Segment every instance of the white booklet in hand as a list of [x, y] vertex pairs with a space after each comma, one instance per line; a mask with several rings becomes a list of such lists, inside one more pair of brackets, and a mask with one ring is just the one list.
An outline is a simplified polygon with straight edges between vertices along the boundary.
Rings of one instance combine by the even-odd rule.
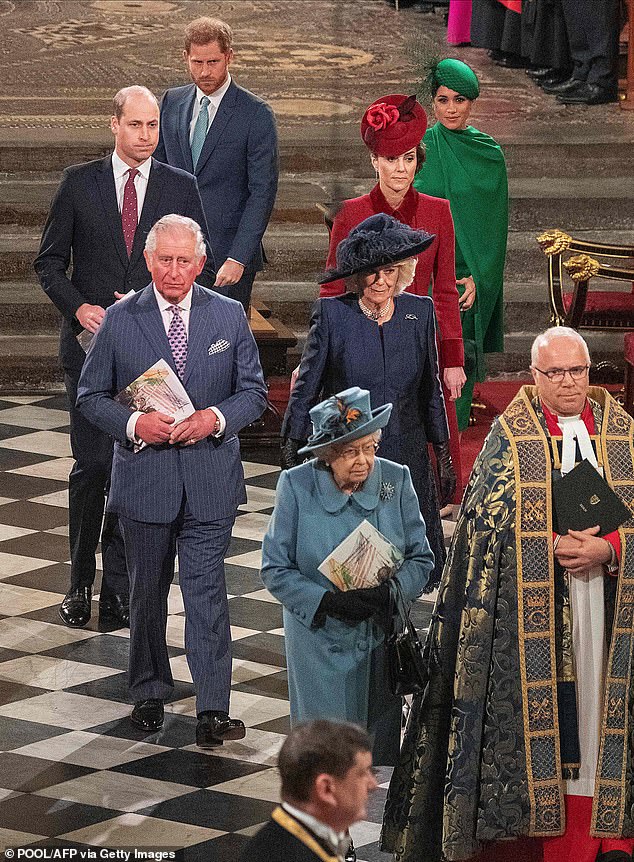
[[360, 588], [368, 588], [376, 586], [391, 577], [400, 566], [404, 558], [403, 553], [384, 536], [368, 521], [364, 519], [331, 553], [317, 569], [343, 591]]
[[[164, 359], [160, 359], [126, 387], [116, 396], [114, 400], [135, 411], [140, 411], [145, 413], [154, 412], [161, 412], [173, 417], [176, 425], [194, 413], [195, 409], [186, 391], [178, 377], [169, 365]], [[139, 451], [148, 444], [135, 444], [135, 451]]]

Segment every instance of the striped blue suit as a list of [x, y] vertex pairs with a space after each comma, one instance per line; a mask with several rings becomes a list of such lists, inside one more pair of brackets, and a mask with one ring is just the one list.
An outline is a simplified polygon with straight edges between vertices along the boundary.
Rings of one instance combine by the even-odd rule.
[[187, 617], [185, 643], [187, 658], [196, 688], [198, 712], [209, 709], [228, 710], [231, 665], [230, 636], [223, 561], [238, 505], [246, 500], [237, 432], [259, 417], [266, 407], [266, 393], [257, 348], [240, 304], [194, 283], [190, 317], [187, 361], [182, 381], [196, 410], [217, 406], [227, 421], [222, 439], [207, 438], [190, 447], [150, 446], [135, 454], [125, 434], [131, 410], [113, 400], [117, 393], [162, 357], [175, 369], [170, 348], [151, 284], [128, 300], [110, 307], [88, 353], [79, 382], [77, 406], [91, 422], [115, 438], [112, 474], [108, 508], [118, 513], [124, 534], [130, 579], [130, 693], [134, 701], [169, 697], [173, 684], [165, 641], [167, 600], [177, 542], [179, 557], [179, 577]]

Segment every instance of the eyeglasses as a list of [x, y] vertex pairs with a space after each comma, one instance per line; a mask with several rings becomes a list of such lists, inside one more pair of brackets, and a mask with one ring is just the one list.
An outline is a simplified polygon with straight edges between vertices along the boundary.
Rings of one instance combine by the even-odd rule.
[[367, 443], [360, 447], [351, 447], [344, 449], [337, 453], [337, 457], [339, 457], [346, 461], [352, 461], [356, 459], [361, 455], [367, 458], [372, 457], [376, 452], [379, 446], [378, 442], [373, 442], [371, 443]]
[[582, 379], [588, 372], [590, 365], [585, 365], [581, 366], [575, 366], [568, 369], [552, 369], [545, 371], [533, 366], [534, 369], [546, 377], [553, 383], [561, 383], [565, 378], [566, 374], [570, 374], [571, 379], [576, 380]]

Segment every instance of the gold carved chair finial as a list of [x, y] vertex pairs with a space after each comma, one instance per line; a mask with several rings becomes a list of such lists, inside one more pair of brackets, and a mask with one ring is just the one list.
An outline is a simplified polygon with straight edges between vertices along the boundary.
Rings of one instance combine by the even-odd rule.
[[546, 231], [537, 237], [537, 241], [545, 255], [550, 256], [556, 254], [560, 254], [568, 249], [572, 241], [572, 237], [559, 229], [555, 229]]
[[575, 282], [586, 281], [599, 273], [601, 267], [598, 261], [585, 254], [578, 254], [567, 259], [563, 264], [571, 279]]

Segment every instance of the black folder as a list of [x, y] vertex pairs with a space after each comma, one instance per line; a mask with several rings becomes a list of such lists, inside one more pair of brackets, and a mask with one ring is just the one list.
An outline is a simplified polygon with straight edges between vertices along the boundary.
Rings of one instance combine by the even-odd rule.
[[601, 537], [612, 532], [631, 518], [633, 514], [614, 492], [605, 480], [586, 458], [564, 477], [553, 480], [553, 519], [555, 532], [561, 535], [566, 534], [569, 529], [583, 530], [599, 524]]

